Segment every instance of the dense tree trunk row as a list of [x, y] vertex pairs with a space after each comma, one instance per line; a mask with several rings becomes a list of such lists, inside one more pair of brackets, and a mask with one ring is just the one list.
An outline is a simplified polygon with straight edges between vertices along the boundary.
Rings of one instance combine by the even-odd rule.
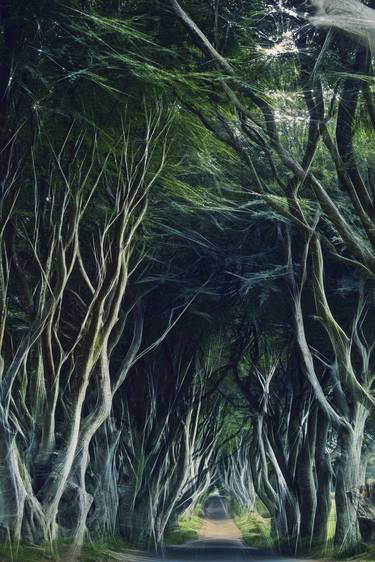
[[[86, 529], [86, 521], [92, 500], [85, 483], [90, 457], [89, 450], [95, 434], [110, 415], [113, 401], [139, 351], [142, 341], [143, 314], [139, 300], [124, 300], [130, 273], [138, 264], [132, 260], [134, 240], [146, 210], [148, 193], [163, 165], [163, 156], [150, 176], [149, 169], [153, 143], [161, 138], [164, 126], [158, 116], [147, 121], [142, 151], [137, 155], [130, 155], [129, 139], [122, 137], [119, 160], [109, 152], [102, 160], [98, 153], [96, 140], [85, 149], [85, 136], [77, 142], [73, 130], [69, 131], [60, 147], [52, 147], [41, 171], [35, 154], [31, 154], [33, 182], [27, 184], [17, 169], [16, 152], [9, 151], [8, 170], [3, 182], [3, 211], [1, 279], [2, 327], [1, 352], [1, 441], [3, 454], [1, 461], [2, 496], [1, 521], [12, 541], [26, 538], [32, 542], [53, 540], [58, 536], [57, 525], [59, 509], [73, 489], [77, 502], [75, 525], [69, 532], [77, 543], [82, 543]], [[109, 211], [93, 233], [91, 253], [81, 248], [90, 223], [91, 201], [96, 190], [104, 185], [107, 192]], [[125, 338], [128, 342], [122, 361], [113, 369], [110, 357]], [[14, 229], [23, 232], [26, 248]], [[19, 200], [23, 202], [24, 218], [20, 218]], [[31, 188], [29, 195], [25, 193], [25, 185]], [[17, 332], [13, 327], [16, 318], [18, 322]]]

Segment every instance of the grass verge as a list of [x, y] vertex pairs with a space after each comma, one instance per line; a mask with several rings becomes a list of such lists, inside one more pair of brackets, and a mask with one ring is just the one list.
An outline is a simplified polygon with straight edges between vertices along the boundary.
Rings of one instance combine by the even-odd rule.
[[271, 520], [255, 512], [251, 512], [249, 513], [243, 513], [235, 516], [234, 520], [242, 534], [245, 544], [251, 547], [262, 549], [272, 549], [272, 542], [270, 534], [271, 532]]
[[199, 535], [198, 534], [199, 529], [202, 527], [204, 519], [202, 510], [199, 507], [194, 513], [188, 516], [180, 516], [178, 520], [178, 526], [174, 529], [167, 532], [165, 538], [165, 543], [169, 545], [175, 545], [182, 544], [185, 542], [198, 539]]
[[375, 562], [375, 545], [367, 546], [367, 550], [363, 553], [350, 559], [351, 560], [358, 562], [371, 561]]
[[[3, 545], [0, 545], [0, 562], [66, 562], [71, 561], [71, 554], [70, 545], [59, 543], [54, 548], [38, 546], [30, 546], [20, 545], [16, 548]], [[82, 547], [74, 560], [78, 562], [114, 562], [115, 560], [111, 553], [125, 551], [129, 547], [123, 542], [98, 542]]]

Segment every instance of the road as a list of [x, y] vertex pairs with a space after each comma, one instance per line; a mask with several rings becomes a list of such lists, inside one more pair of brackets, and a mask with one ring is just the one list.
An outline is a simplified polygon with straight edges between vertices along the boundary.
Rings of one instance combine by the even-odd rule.
[[220, 496], [211, 496], [208, 500], [206, 506], [206, 518], [200, 533], [198, 540], [192, 541], [180, 546], [172, 546], [167, 548], [164, 553], [162, 559], [171, 562], [182, 562], [188, 560], [193, 560], [197, 562], [216, 561], [236, 562], [238, 561], [261, 562], [269, 561], [276, 562], [307, 562], [300, 559], [280, 557], [271, 553], [246, 546], [242, 541], [240, 532], [233, 521], [230, 517], [224, 502]]
[[207, 501], [205, 510], [206, 516], [204, 523], [200, 531], [198, 540], [188, 542], [182, 545], [167, 547], [161, 555], [157, 556], [144, 553], [111, 553], [113, 562], [117, 561], [126, 562], [182, 562], [187, 561], [206, 562], [215, 561], [235, 562], [239, 561], [258, 562], [312, 562], [306, 560], [282, 557], [266, 551], [246, 546], [242, 540], [241, 533], [228, 513], [225, 503], [221, 497], [212, 495]]

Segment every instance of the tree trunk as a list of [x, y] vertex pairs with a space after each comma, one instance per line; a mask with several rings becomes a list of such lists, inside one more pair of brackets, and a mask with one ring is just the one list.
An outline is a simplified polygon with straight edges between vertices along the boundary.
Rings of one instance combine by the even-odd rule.
[[299, 501], [301, 518], [300, 531], [300, 538], [302, 549], [310, 550], [312, 543], [315, 517], [317, 504], [316, 487], [313, 469], [313, 463], [315, 447], [316, 423], [316, 413], [312, 412], [309, 416], [309, 420], [307, 426], [307, 430], [298, 459], [296, 476], [298, 485], [299, 495]]
[[331, 508], [331, 495], [332, 469], [329, 455], [326, 448], [330, 423], [328, 417], [319, 408], [317, 423], [317, 436], [315, 456], [315, 460], [317, 487], [317, 504], [315, 521], [314, 526], [314, 539], [319, 543], [326, 543], [328, 536], [328, 524]]
[[364, 426], [369, 413], [361, 404], [356, 404], [353, 418], [352, 431], [344, 429], [339, 429], [338, 439], [340, 450], [340, 456], [337, 470], [336, 481], [336, 502], [337, 520], [335, 538], [335, 544], [346, 551], [355, 550], [361, 539], [358, 520], [358, 499], [357, 490], [360, 484], [361, 474], [360, 468], [363, 438]]

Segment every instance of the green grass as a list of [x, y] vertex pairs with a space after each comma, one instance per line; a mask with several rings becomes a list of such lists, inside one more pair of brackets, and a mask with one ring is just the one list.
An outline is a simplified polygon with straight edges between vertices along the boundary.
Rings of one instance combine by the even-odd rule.
[[[232, 512], [235, 522], [242, 533], [244, 541], [247, 545], [255, 548], [266, 549], [272, 549], [273, 543], [271, 536], [271, 522], [269, 512], [261, 501], [257, 499], [255, 508], [256, 507], [257, 512], [248, 513], [241, 511], [238, 505], [233, 506]], [[334, 544], [334, 538], [336, 523], [336, 505], [333, 496], [328, 524], [328, 540], [326, 545], [316, 545], [312, 553], [309, 554], [309, 558], [323, 560], [339, 560], [347, 562], [375, 562], [375, 545], [367, 546], [363, 545], [363, 552], [354, 556], [350, 556], [341, 551]]]
[[[16, 549], [4, 545], [0, 545], [0, 562], [54, 562], [62, 559], [67, 560], [67, 556], [69, 545], [65, 543], [56, 543], [53, 549], [46, 547], [29, 546], [21, 545]], [[198, 538], [198, 531], [202, 526], [204, 518], [203, 509], [199, 506], [191, 516], [180, 516], [177, 528], [168, 532], [165, 538], [166, 544], [181, 544], [190, 540], [194, 540]], [[126, 542], [120, 541], [102, 540], [89, 545], [85, 545], [80, 551], [77, 561], [84, 562], [114, 562], [115, 560], [111, 553], [125, 551], [129, 546]]]
[[351, 555], [346, 552], [346, 553], [337, 548], [332, 547], [331, 550], [319, 555], [314, 553], [313, 557], [318, 558], [322, 560], [324, 559], [331, 562], [337, 561], [346, 562], [375, 562], [375, 546], [371, 545], [367, 545], [363, 544], [362, 547], [363, 551], [355, 555]]
[[331, 509], [328, 522], [327, 542], [323, 545], [314, 545], [312, 553], [312, 557], [320, 559], [321, 558], [336, 559], [340, 558], [340, 552], [338, 548], [334, 545], [334, 538], [336, 526], [336, 505], [334, 497], [334, 494], [332, 494], [331, 501]]
[[371, 561], [375, 562], [375, 546], [369, 546], [363, 545], [363, 552], [354, 556], [350, 556], [338, 547], [334, 545], [334, 537], [335, 533], [337, 516], [336, 513], [336, 505], [334, 497], [334, 493], [332, 496], [331, 510], [328, 523], [327, 545], [322, 546], [317, 546], [312, 552], [311, 557], [315, 559], [338, 560], [346, 562], [352, 561], [359, 562]]
[[363, 553], [350, 559], [351, 560], [358, 562], [367, 561], [375, 561], [375, 546], [372, 545], [367, 547], [367, 550]]
[[328, 526], [328, 534], [327, 532], [328, 541], [332, 541], [335, 535], [336, 523], [337, 516], [336, 515], [336, 503], [334, 499], [335, 498], [332, 498], [331, 509], [329, 517]]
[[178, 528], [171, 530], [166, 534], [165, 539], [166, 544], [175, 545], [181, 544], [188, 541], [198, 539], [198, 530], [202, 527], [203, 523], [203, 514], [201, 508], [197, 508], [192, 515], [188, 516], [180, 516], [178, 522]]
[[272, 542], [270, 534], [271, 530], [271, 521], [269, 517], [263, 517], [260, 513], [252, 512], [250, 513], [245, 513], [235, 516], [234, 521], [242, 533], [244, 542], [249, 546], [262, 549], [268, 549], [272, 548]]
[[[62, 559], [67, 560], [66, 555], [70, 546], [66, 544], [58, 544], [52, 549], [48, 547], [20, 545], [18, 548], [0, 545], [0, 562], [54, 562]], [[114, 558], [112, 557], [111, 552], [120, 552], [126, 550], [127, 546], [125, 542], [117, 542], [109, 541], [107, 542], [97, 542], [91, 545], [84, 546], [80, 551], [79, 555], [76, 560], [82, 562], [113, 562]]]
[[266, 507], [258, 497], [256, 500], [254, 512], [246, 512], [240, 507], [238, 503], [234, 502], [230, 503], [230, 511], [235, 522], [242, 534], [245, 544], [252, 547], [262, 549], [272, 549], [271, 528], [271, 521], [269, 512]]
[[82, 550], [79, 559], [82, 562], [112, 562], [115, 560], [111, 555], [112, 551], [118, 553], [122, 551], [126, 551], [129, 547], [129, 545], [123, 541], [119, 542], [114, 542], [110, 541], [108, 542], [96, 542], [89, 546], [85, 546]]
[[331, 505], [331, 509], [329, 517], [328, 522], [327, 543], [320, 545], [318, 544], [313, 546], [312, 557], [315, 558], [334, 558], [338, 557], [339, 553], [337, 549], [334, 544], [334, 538], [336, 526], [336, 505], [335, 500], [332, 494]]
[[0, 562], [6, 562], [19, 561], [26, 562], [51, 561], [55, 559], [54, 557], [48, 556], [48, 552], [47, 549], [41, 547], [37, 547], [19, 546], [18, 548], [14, 547], [10, 548], [10, 546], [0, 545]]

